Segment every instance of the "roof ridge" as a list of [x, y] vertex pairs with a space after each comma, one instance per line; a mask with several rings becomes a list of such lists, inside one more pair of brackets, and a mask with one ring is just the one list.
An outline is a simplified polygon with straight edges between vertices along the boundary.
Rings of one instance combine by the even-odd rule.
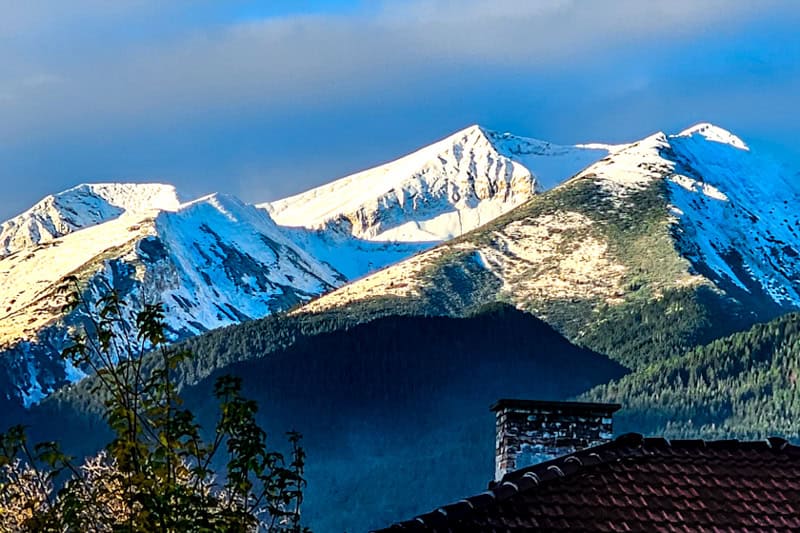
[[510, 481], [525, 475], [526, 473], [533, 472], [539, 474], [540, 471], [545, 471], [552, 466], [558, 466], [568, 461], [578, 461], [579, 465], [583, 466], [583, 458], [590, 456], [596, 456], [597, 460], [591, 463], [596, 464], [607, 462], [609, 458], [603, 456], [607, 451], [642, 448], [648, 440], [643, 435], [636, 433], [625, 433], [608, 442], [595, 446], [590, 447], [562, 456], [507, 473], [500, 481], [490, 483], [490, 489], [494, 486], [500, 485], [506, 481]]
[[780, 437], [771, 437], [760, 440], [744, 441], [736, 439], [707, 440], [701, 439], [669, 439], [662, 437], [646, 437], [638, 433], [625, 433], [606, 443], [581, 450], [508, 473], [500, 481], [490, 482], [488, 490], [475, 496], [466, 498], [452, 504], [442, 506], [428, 513], [420, 515], [411, 520], [400, 522], [378, 532], [392, 529], [415, 528], [422, 526], [434, 526], [444, 520], [461, 517], [472, 511], [509, 498], [517, 494], [550, 482], [568, 477], [581, 472], [615, 461], [651, 455], [658, 449], [683, 450], [699, 449], [720, 450], [734, 448], [742, 450], [772, 450], [793, 455], [800, 455], [800, 447], [792, 444]]

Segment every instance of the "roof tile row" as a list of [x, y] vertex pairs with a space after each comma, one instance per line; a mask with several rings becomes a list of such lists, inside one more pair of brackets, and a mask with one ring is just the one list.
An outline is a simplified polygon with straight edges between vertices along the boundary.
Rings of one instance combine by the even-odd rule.
[[389, 530], [517, 532], [536, 530], [559, 531], [727, 531], [755, 530], [776, 531], [800, 530], [800, 449], [779, 438], [748, 442], [735, 441], [669, 440], [628, 433], [609, 443], [510, 473], [485, 492], [393, 526]]

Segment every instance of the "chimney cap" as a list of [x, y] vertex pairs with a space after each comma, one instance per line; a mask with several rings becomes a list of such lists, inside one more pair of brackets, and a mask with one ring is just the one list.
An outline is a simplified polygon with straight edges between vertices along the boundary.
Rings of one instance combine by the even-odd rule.
[[496, 412], [506, 408], [513, 408], [527, 410], [555, 409], [565, 412], [571, 412], [576, 413], [601, 411], [602, 412], [613, 413], [617, 411], [621, 408], [621, 404], [611, 403], [574, 402], [558, 401], [532, 400], [516, 399], [500, 399], [493, 404], [490, 408], [491, 411]]

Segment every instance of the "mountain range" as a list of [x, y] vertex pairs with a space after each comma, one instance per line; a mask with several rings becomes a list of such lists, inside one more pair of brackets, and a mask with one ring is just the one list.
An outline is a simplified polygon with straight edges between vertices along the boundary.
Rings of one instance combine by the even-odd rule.
[[[800, 185], [795, 174], [719, 126], [700, 124], [676, 133], [656, 133], [633, 143], [562, 146], [473, 126], [402, 158], [285, 199], [251, 205], [220, 194], [186, 202], [168, 185], [116, 184], [84, 185], [50, 197], [0, 227], [0, 349], [4, 358], [0, 387], [10, 404], [25, 404], [43, 439], [70, 434], [75, 449], [85, 454], [103, 443], [88, 438], [97, 408], [86, 369], [73, 368], [58, 357], [69, 330], [87, 320], [81, 312], [62, 315], [60, 287], [74, 274], [87, 301], [114, 286], [132, 311], [157, 298], [165, 303], [171, 340], [191, 349], [196, 357], [176, 370], [181, 387], [202, 421], [214, 419], [208, 391], [213, 377], [230, 371], [253, 381], [247, 391], [265, 405], [263, 421], [273, 433], [295, 427], [308, 436], [310, 521], [317, 530], [367, 529], [427, 510], [449, 493], [453, 498], [481, 490], [491, 474], [472, 467], [485, 455], [489, 464], [494, 433], [487, 403], [499, 396], [622, 402], [617, 430], [680, 436], [800, 437], [797, 393], [800, 292]], [[411, 494], [407, 487], [422, 478], [434, 481]], [[364, 490], [380, 482], [385, 491]]]
[[359, 302], [381, 313], [388, 307], [382, 302], [389, 296], [397, 300], [392, 312], [404, 309], [455, 315], [494, 300], [504, 301], [546, 320], [573, 341], [614, 357], [633, 368], [798, 308], [800, 283], [798, 189], [789, 172], [776, 163], [751, 152], [742, 140], [716, 126], [702, 124], [674, 135], [660, 133], [618, 148], [560, 185], [471, 232], [333, 291], [301, 308], [305, 311], [317, 312]]
[[0, 282], [5, 287], [0, 297], [0, 351], [7, 362], [0, 376], [0, 388], [8, 399], [16, 398], [29, 405], [61, 386], [82, 377], [84, 369], [71, 368], [58, 357], [68, 329], [86, 319], [78, 313], [63, 317], [61, 289], [69, 276], [77, 276], [87, 301], [114, 286], [135, 312], [145, 301], [161, 300], [166, 306], [173, 341], [289, 309], [374, 271], [468, 231], [528, 201], [545, 186], [565, 178], [612, 149], [604, 145], [558, 146], [537, 140], [496, 133], [474, 126], [400, 159], [285, 200], [252, 206], [230, 196], [218, 194], [183, 203], [172, 186], [155, 184], [86, 184], [46, 198], [35, 206], [0, 226]]

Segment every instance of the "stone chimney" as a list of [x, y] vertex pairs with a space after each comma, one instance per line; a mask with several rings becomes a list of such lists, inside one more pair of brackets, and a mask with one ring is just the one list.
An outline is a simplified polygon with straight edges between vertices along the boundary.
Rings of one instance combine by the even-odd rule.
[[496, 462], [495, 481], [499, 481], [506, 473], [577, 451], [581, 449], [604, 443], [612, 439], [612, 415], [622, 406], [614, 404], [523, 400], [501, 399], [490, 408], [496, 413]]

